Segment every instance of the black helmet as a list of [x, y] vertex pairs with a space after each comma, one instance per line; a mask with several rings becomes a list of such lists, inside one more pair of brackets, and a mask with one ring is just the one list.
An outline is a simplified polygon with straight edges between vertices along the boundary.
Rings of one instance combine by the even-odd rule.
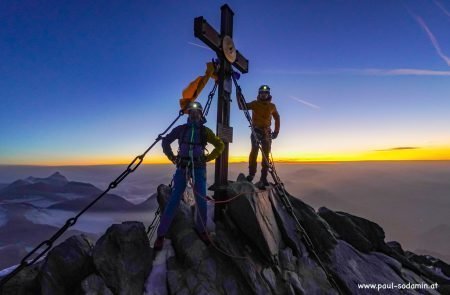
[[196, 109], [195, 110], [203, 111], [202, 105], [199, 102], [193, 101], [189, 103], [186, 109], [188, 111]]
[[262, 85], [261, 87], [260, 85], [259, 92], [266, 92], [270, 93], [270, 87], [267, 85]]

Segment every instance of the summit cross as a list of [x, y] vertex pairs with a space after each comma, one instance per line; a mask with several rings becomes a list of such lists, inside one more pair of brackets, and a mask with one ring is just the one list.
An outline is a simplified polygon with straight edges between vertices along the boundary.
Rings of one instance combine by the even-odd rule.
[[232, 66], [236, 68], [242, 73], [248, 73], [248, 61], [239, 51], [235, 49], [232, 39], [233, 35], [233, 19], [234, 13], [229, 6], [226, 4], [221, 7], [221, 23], [220, 34], [201, 16], [194, 19], [194, 35], [216, 52], [220, 64], [218, 74], [218, 98], [217, 121], [216, 133], [224, 141], [225, 145], [223, 153], [216, 159], [215, 168], [214, 198], [217, 200], [223, 199], [225, 195], [224, 189], [228, 183], [228, 169], [229, 145], [232, 141], [233, 135], [233, 130], [230, 126], [230, 97], [232, 90]]

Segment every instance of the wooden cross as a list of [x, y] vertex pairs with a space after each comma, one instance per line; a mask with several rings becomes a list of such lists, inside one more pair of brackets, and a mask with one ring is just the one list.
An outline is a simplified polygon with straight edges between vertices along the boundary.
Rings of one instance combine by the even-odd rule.
[[216, 130], [219, 137], [224, 141], [225, 145], [224, 151], [216, 161], [215, 168], [215, 181], [214, 185], [215, 195], [215, 199], [222, 199], [224, 195], [224, 189], [228, 183], [228, 167], [229, 145], [232, 141], [233, 130], [230, 126], [230, 97], [232, 86], [231, 73], [232, 65], [242, 73], [248, 73], [248, 61], [240, 52], [235, 49], [232, 41], [233, 33], [233, 17], [234, 13], [229, 6], [226, 4], [221, 7], [221, 25], [220, 34], [211, 26], [209, 25], [203, 17], [197, 17], [194, 21], [194, 35], [215, 51], [220, 62], [220, 66], [218, 76], [218, 97], [217, 126]]

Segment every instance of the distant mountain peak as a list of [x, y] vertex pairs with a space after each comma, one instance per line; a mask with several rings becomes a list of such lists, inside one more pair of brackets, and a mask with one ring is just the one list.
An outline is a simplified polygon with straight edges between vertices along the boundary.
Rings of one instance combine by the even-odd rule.
[[58, 171], [54, 173], [47, 178], [48, 179], [62, 180], [66, 182], [68, 182], [68, 179]]
[[[177, 293], [192, 294], [365, 294], [370, 292], [361, 292], [359, 285], [370, 281], [379, 284], [438, 283], [438, 290], [422, 289], [421, 294], [448, 294], [450, 283], [450, 265], [441, 260], [404, 251], [398, 242], [386, 243], [383, 229], [372, 221], [344, 212], [336, 212], [324, 207], [317, 212], [311, 206], [285, 192], [278, 191], [272, 186], [262, 191], [246, 180], [244, 175], [240, 175], [236, 181], [228, 185], [227, 192], [232, 192], [226, 197], [241, 196], [227, 204], [227, 209], [223, 210], [221, 219], [216, 220], [213, 234], [208, 236], [209, 241], [206, 245], [195, 229], [194, 206], [188, 202], [181, 202], [171, 225], [168, 241], [160, 252], [154, 252], [151, 248], [144, 224], [140, 222], [127, 222], [112, 225], [97, 241], [95, 245], [82, 236], [73, 236], [51, 250], [43, 261], [23, 270], [22, 276], [8, 286], [10, 290], [3, 290], [3, 295], [14, 294], [23, 286], [33, 286], [35, 293], [45, 289], [49, 294], [63, 294], [75, 286], [84, 290], [97, 290], [96, 294], [143, 294], [167, 294]], [[165, 206], [171, 195], [171, 188], [161, 184], [157, 190], [156, 197], [161, 209]], [[292, 207], [288, 211], [285, 204]]]
[[68, 183], [69, 181], [66, 177], [59, 172], [58, 171], [45, 178], [41, 178], [30, 176], [25, 179], [27, 181], [33, 183], [44, 183], [54, 185], [63, 185]]

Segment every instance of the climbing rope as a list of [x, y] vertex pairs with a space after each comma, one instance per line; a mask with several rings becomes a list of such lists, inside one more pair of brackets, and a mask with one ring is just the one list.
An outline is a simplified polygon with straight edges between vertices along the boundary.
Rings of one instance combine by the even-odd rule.
[[[146, 232], [150, 241], [151, 241], [156, 231], [159, 226], [162, 213], [160, 207], [158, 207], [157, 212], [156, 210], [154, 218], [151, 223], [148, 227]], [[217, 81], [208, 95], [208, 98], [203, 111], [202, 116], [204, 118], [206, 118], [209, 112], [212, 100], [214, 96], [218, 86]], [[175, 174], [174, 174], [171, 181], [169, 185], [170, 188], [172, 188], [174, 181]], [[192, 142], [192, 137], [191, 140]]]
[[[213, 247], [215, 249], [219, 252], [228, 257], [237, 259], [246, 260], [251, 260], [250, 257], [246, 256], [239, 256], [231, 254], [230, 253], [226, 251], [221, 249], [214, 241], [211, 237], [207, 229], [206, 221], [205, 221], [199, 216], [197, 216], [199, 219], [201, 223], [208, 240]], [[197, 196], [205, 199], [208, 200], [205, 196], [203, 196], [198, 192], [195, 189], [194, 182], [190, 179], [189, 183], [193, 192], [194, 192], [194, 199], [196, 194]], [[241, 193], [230, 199], [227, 201], [229, 202], [244, 194], [245, 193]], [[197, 205], [197, 202], [195, 200], [195, 207], [197, 212], [199, 212], [199, 209]]]
[[257, 195], [262, 194], [265, 192], [258, 191], [246, 192], [242, 192], [228, 199], [217, 201], [219, 200], [215, 200], [207, 196], [204, 196], [195, 190], [195, 189], [192, 182], [190, 182], [191, 187], [195, 195], [213, 204], [222, 204], [229, 203], [242, 196], [246, 194]]
[[325, 273], [329, 281], [340, 294], [345, 294], [340, 288], [333, 276], [325, 266], [318, 255], [312, 242], [307, 232], [300, 222], [296, 215], [283, 183], [277, 172], [273, 161], [272, 154], [266, 155], [262, 147], [262, 144], [257, 135], [253, 125], [251, 116], [247, 107], [246, 101], [240, 86], [237, 82], [235, 75], [231, 74], [231, 77], [236, 88], [236, 94], [239, 105], [241, 105], [242, 109], [251, 129], [252, 135], [256, 142], [261, 152], [263, 160], [268, 166], [268, 170], [272, 177], [275, 183], [274, 187], [284, 206], [295, 222], [298, 231], [302, 234], [301, 236], [305, 242], [309, 250], [313, 255], [316, 261]]
[[[6, 276], [0, 281], [0, 289], [12, 278], [20, 272], [24, 268], [33, 264], [37, 261], [51, 249], [55, 241], [65, 232], [76, 223], [79, 217], [89, 209], [112, 189], [116, 188], [129, 174], [133, 172], [139, 167], [147, 153], [162, 139], [164, 134], [166, 134], [184, 113], [184, 110], [180, 110], [178, 115], [166, 129], [161, 133], [158, 136], [152, 144], [140, 155], [136, 156], [132, 162], [128, 166], [115, 180], [110, 183], [107, 189], [96, 198], [75, 216], [66, 220], [65, 224], [51, 237], [41, 243], [28, 253], [21, 261], [18, 267]], [[29, 261], [28, 260], [33, 255], [42, 248], [42, 252], [38, 253], [36, 257]]]

